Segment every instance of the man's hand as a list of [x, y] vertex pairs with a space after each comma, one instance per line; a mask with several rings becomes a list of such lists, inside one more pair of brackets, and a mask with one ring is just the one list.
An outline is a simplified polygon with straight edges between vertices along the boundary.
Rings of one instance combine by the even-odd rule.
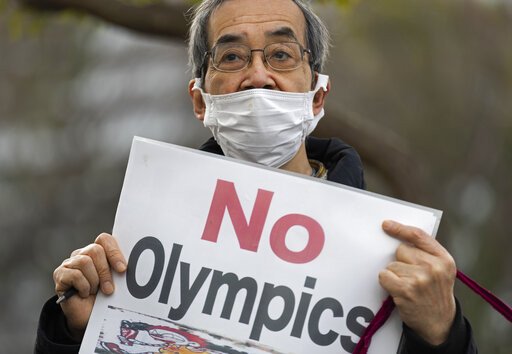
[[126, 270], [126, 262], [122, 254], [114, 237], [109, 234], [103, 233], [96, 238], [95, 242], [72, 252], [70, 258], [64, 260], [60, 266], [56, 268], [53, 274], [56, 291], [59, 297], [66, 291], [73, 286], [77, 289], [78, 293], [60, 304], [65, 316], [66, 316], [68, 328], [75, 339], [80, 340], [82, 338], [90, 316], [96, 295], [99, 289], [104, 293], [108, 295], [114, 291], [114, 287], [110, 269], [110, 265], [116, 272], [121, 273]]
[[429, 343], [436, 345], [443, 343], [447, 338], [456, 313], [456, 308], [453, 291], [456, 268], [454, 260], [445, 248], [440, 245], [435, 239], [420, 229], [391, 221], [385, 221], [382, 225], [384, 231], [390, 235], [404, 242], [396, 249], [396, 261], [390, 263], [379, 275], [379, 281], [381, 285], [393, 298], [402, 321]]

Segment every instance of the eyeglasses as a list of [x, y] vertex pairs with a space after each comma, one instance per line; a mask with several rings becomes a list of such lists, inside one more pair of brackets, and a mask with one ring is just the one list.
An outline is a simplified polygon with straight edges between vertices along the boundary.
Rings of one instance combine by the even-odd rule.
[[302, 64], [305, 52], [311, 55], [310, 49], [304, 49], [298, 42], [278, 42], [268, 44], [262, 49], [251, 49], [248, 45], [236, 43], [224, 43], [218, 44], [210, 51], [205, 52], [205, 57], [210, 54], [213, 66], [217, 70], [223, 72], [237, 72], [246, 68], [251, 61], [253, 52], [262, 52], [266, 63], [274, 70], [283, 71], [290, 71], [299, 68]]

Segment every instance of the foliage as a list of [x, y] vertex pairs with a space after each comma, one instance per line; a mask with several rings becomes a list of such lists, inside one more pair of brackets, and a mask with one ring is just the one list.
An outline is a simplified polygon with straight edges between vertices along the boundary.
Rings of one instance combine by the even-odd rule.
[[0, 26], [5, 26], [11, 40], [20, 40], [25, 37], [32, 38], [40, 36], [42, 31], [45, 29], [49, 22], [64, 24], [69, 22], [82, 23], [91, 20], [88, 16], [77, 11], [71, 10], [62, 10], [56, 13], [44, 13], [23, 5], [15, 0], [0, 0]]

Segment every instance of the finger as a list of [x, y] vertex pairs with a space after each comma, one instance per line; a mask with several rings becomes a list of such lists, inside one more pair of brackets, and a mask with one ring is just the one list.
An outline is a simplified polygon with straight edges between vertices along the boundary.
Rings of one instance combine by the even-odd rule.
[[64, 261], [62, 265], [67, 268], [80, 270], [83, 274], [89, 283], [90, 287], [91, 294], [95, 294], [98, 290], [99, 282], [99, 277], [95, 266], [92, 258], [87, 255], [77, 255]]
[[398, 246], [395, 253], [395, 257], [397, 261], [403, 262], [409, 264], [421, 265], [424, 264], [430, 264], [435, 262], [436, 256], [432, 255], [421, 249], [415, 247], [408, 244], [403, 243]]
[[401, 278], [414, 276], [416, 274], [421, 271], [421, 267], [417, 265], [414, 265], [401, 262], [397, 261], [393, 261], [395, 262], [391, 262], [387, 265], [386, 269], [392, 272]]
[[409, 264], [418, 264], [419, 260], [420, 256], [421, 258], [420, 252], [425, 253], [425, 251], [421, 250], [420, 249], [415, 247], [408, 244], [402, 243], [397, 248], [395, 252], [395, 257], [397, 261], [402, 262]]
[[105, 252], [102, 246], [97, 244], [91, 244], [81, 249], [81, 254], [89, 256], [92, 260], [99, 278], [100, 286], [102, 291], [107, 295], [112, 293], [114, 289], [113, 286], [112, 278], [109, 264], [108, 264]]
[[102, 233], [96, 238], [95, 243], [101, 245], [105, 252], [108, 261], [112, 266], [116, 272], [121, 273], [126, 270], [126, 261], [115, 239], [112, 235], [106, 233]]
[[387, 220], [382, 223], [383, 230], [390, 235], [402, 241], [407, 242], [428, 253], [435, 255], [443, 255], [446, 251], [437, 241], [421, 229], [412, 226], [404, 225], [394, 221]]
[[406, 284], [406, 282], [393, 272], [387, 269], [382, 269], [379, 274], [379, 283], [390, 295], [394, 297], [401, 293], [403, 289]]
[[70, 258], [77, 255], [78, 253], [79, 255], [82, 250], [82, 248], [79, 249], [77, 249], [72, 252], [70, 256]]
[[55, 270], [53, 275], [55, 284], [55, 289], [58, 295], [60, 296], [66, 291], [73, 287], [78, 291], [79, 296], [83, 298], [87, 298], [90, 294], [90, 286], [89, 282], [81, 271], [77, 269], [73, 269], [67, 268], [61, 265]]

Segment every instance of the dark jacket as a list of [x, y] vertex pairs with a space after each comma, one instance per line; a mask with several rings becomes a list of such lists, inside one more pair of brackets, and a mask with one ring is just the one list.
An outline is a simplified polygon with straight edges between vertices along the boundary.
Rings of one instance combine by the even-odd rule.
[[[308, 137], [306, 141], [306, 151], [309, 158], [322, 162], [328, 171], [327, 180], [362, 189], [366, 188], [361, 161], [356, 151], [351, 147], [338, 139], [323, 139]], [[398, 351], [399, 354], [470, 354], [477, 353], [470, 324], [463, 316], [460, 306], [457, 300], [457, 309], [455, 319], [448, 338], [446, 342], [438, 346], [433, 346], [427, 343], [404, 324], [402, 337]], [[80, 343], [73, 340], [67, 328], [65, 317], [59, 305], [55, 305], [56, 296], [47, 301], [42, 310], [40, 317], [34, 353], [63, 354], [78, 353]], [[212, 137], [200, 147], [201, 150], [223, 155], [222, 150]]]

